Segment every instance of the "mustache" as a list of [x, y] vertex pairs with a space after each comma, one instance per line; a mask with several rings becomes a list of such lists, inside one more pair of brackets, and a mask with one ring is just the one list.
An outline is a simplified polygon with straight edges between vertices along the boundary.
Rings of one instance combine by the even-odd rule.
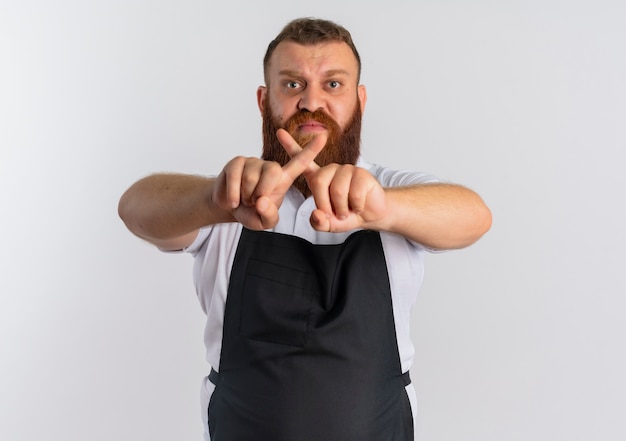
[[297, 129], [297, 127], [306, 123], [310, 121], [315, 121], [323, 125], [328, 129], [334, 126], [338, 126], [335, 120], [322, 109], [317, 110], [312, 112], [307, 110], [302, 110], [296, 113], [291, 117], [287, 121], [284, 125], [286, 130], [293, 129], [291, 130]]
[[303, 125], [312, 121], [314, 121], [324, 126], [330, 138], [334, 138], [342, 132], [337, 122], [329, 115], [324, 111], [320, 109], [312, 112], [307, 110], [299, 111], [286, 121], [283, 128], [303, 147], [312, 140], [315, 135], [311, 134], [304, 135], [299, 132], [299, 128]]

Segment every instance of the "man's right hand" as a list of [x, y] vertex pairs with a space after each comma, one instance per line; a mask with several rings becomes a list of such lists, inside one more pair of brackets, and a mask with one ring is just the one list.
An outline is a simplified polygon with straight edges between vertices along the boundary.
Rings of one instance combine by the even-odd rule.
[[288, 163], [281, 167], [278, 163], [255, 158], [237, 157], [228, 162], [216, 180], [213, 187], [212, 202], [218, 207], [231, 214], [233, 218], [247, 228], [255, 230], [272, 229], [278, 222], [278, 210], [281, 205], [285, 195], [297, 177], [307, 170], [316, 157], [325, 146], [327, 138], [326, 134], [320, 134], [313, 139], [302, 151], [292, 157]]

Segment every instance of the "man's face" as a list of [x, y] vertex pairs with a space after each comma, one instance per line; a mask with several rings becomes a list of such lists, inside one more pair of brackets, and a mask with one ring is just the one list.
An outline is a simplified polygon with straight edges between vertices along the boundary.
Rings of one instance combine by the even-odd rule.
[[[365, 87], [357, 85], [358, 65], [354, 55], [347, 44], [340, 42], [330, 42], [317, 45], [305, 46], [293, 42], [285, 41], [279, 44], [272, 55], [266, 74], [268, 87], [260, 87], [257, 94], [258, 104], [263, 116], [264, 159], [277, 161], [284, 164], [289, 158], [274, 134], [278, 128], [284, 128], [303, 146], [316, 135], [325, 132], [328, 137], [327, 145], [316, 160], [321, 165], [332, 163], [354, 163], [359, 155], [361, 115], [365, 105], [366, 96]], [[305, 181], [301, 180], [295, 184], [303, 193], [307, 193]]]

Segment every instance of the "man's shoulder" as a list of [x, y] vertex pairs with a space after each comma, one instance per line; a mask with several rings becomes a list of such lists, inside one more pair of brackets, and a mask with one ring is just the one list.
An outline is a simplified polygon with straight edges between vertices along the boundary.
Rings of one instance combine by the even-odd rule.
[[438, 178], [430, 174], [418, 171], [403, 169], [393, 169], [393, 168], [369, 162], [360, 156], [355, 165], [365, 169], [370, 173], [385, 187], [393, 187], [413, 185], [429, 183], [436, 183], [441, 181]]

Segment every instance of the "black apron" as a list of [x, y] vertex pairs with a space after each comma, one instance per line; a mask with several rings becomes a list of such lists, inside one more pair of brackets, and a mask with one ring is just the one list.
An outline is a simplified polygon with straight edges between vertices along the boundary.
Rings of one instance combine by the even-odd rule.
[[298, 237], [268, 232], [255, 232], [243, 228], [231, 274], [225, 312], [219, 374], [213, 370], [209, 378], [216, 386], [208, 407], [209, 431], [212, 441], [413, 441], [413, 420], [405, 386], [410, 383], [408, 374], [401, 371], [387, 268], [379, 233], [359, 230], [340, 245], [315, 245]]

